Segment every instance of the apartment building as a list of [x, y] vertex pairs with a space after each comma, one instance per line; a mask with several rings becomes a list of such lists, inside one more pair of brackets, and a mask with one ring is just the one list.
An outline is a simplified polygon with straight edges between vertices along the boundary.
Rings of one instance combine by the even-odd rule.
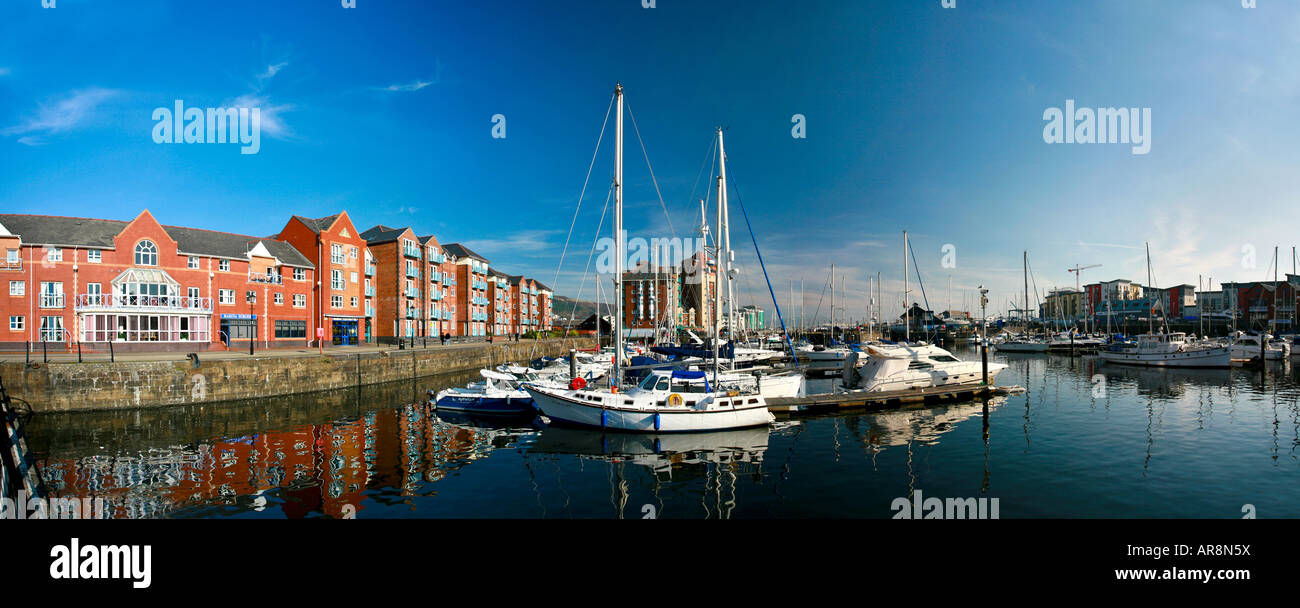
[[424, 251], [424, 262], [426, 269], [426, 288], [429, 325], [428, 323], [429, 336], [434, 337], [442, 335], [460, 335], [455, 319], [457, 282], [456, 277], [456, 264], [454, 258], [446, 253], [433, 234], [425, 237], [420, 237], [419, 241]]
[[508, 275], [490, 267], [488, 276], [490, 308], [489, 312], [492, 335], [499, 336], [511, 336], [520, 333], [514, 304], [515, 300], [510, 281]]
[[130, 221], [35, 215], [0, 214], [0, 249], [5, 253], [0, 278], [7, 288], [0, 297], [0, 316], [6, 320], [0, 335], [0, 348], [20, 350], [35, 342], [71, 349], [79, 343], [85, 348], [105, 348], [113, 341], [115, 350], [152, 350], [199, 351], [214, 348], [246, 348], [251, 340], [263, 346], [306, 346], [315, 314], [311, 301], [316, 265], [287, 242], [278, 239], [161, 225], [147, 209]]
[[360, 234], [346, 212], [315, 219], [293, 215], [278, 236], [314, 263], [320, 272], [312, 286], [313, 328], [324, 328], [323, 342], [328, 345], [349, 345], [370, 341], [373, 333], [373, 299], [375, 295], [374, 274], [375, 270], [366, 240]]
[[455, 260], [455, 275], [459, 288], [456, 294], [456, 308], [453, 315], [456, 326], [460, 331], [459, 335], [475, 337], [487, 337], [491, 322], [489, 312], [491, 303], [489, 291], [489, 261], [466, 247], [458, 243], [450, 243], [443, 246], [444, 251]]
[[376, 288], [374, 325], [376, 341], [389, 344], [399, 338], [411, 338], [431, 335], [428, 302], [425, 285], [424, 255], [420, 240], [409, 227], [395, 228], [379, 225], [361, 233], [374, 259]]

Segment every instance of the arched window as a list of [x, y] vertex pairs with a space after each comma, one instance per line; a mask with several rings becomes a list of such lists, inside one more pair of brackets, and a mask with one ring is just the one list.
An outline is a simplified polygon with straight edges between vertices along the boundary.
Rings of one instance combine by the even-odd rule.
[[143, 240], [137, 244], [134, 254], [134, 261], [135, 265], [139, 265], [156, 266], [158, 259], [157, 247], [154, 243], [148, 240]]

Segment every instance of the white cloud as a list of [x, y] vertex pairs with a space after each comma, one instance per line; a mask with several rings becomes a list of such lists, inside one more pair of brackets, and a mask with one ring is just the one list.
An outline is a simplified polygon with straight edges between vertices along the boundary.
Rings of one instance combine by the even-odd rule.
[[291, 104], [274, 104], [268, 96], [257, 93], [250, 93], [239, 97], [228, 103], [227, 107], [246, 107], [259, 109], [261, 131], [271, 136], [283, 139], [291, 137], [293, 133], [283, 119], [283, 114], [294, 110], [295, 106]]
[[[0, 132], [6, 135], [23, 135], [32, 134], [51, 135], [73, 130], [89, 122], [96, 109], [105, 102], [119, 95], [118, 91], [100, 88], [90, 88], [72, 92], [62, 97], [42, 103], [35, 114], [20, 124], [7, 128]], [[30, 142], [36, 140], [28, 138]]]
[[417, 81], [412, 83], [397, 85], [390, 85], [381, 89], [390, 92], [411, 92], [419, 90], [436, 83], [433, 81]]
[[264, 81], [273, 77], [283, 68], [289, 65], [288, 61], [270, 65], [269, 64], [264, 72], [256, 77], [259, 81]]

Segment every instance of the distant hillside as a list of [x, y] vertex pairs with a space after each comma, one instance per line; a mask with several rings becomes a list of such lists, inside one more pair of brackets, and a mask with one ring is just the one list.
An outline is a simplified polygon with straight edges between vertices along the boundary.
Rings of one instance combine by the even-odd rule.
[[[562, 295], [556, 295], [553, 300], [552, 311], [558, 325], [564, 319], [572, 318], [581, 321], [586, 319], [595, 313], [596, 303], [587, 301], [576, 300]], [[602, 309], [609, 315], [610, 304], [603, 304]]]

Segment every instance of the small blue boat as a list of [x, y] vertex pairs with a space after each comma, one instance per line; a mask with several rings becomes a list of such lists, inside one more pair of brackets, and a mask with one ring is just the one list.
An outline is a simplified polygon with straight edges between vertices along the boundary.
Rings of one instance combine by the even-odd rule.
[[435, 403], [439, 410], [458, 411], [477, 414], [514, 415], [529, 413], [534, 411], [533, 398], [517, 385], [517, 379], [512, 375], [490, 370], [480, 370], [484, 380], [472, 383], [463, 388], [451, 388], [442, 390], [436, 394]]

